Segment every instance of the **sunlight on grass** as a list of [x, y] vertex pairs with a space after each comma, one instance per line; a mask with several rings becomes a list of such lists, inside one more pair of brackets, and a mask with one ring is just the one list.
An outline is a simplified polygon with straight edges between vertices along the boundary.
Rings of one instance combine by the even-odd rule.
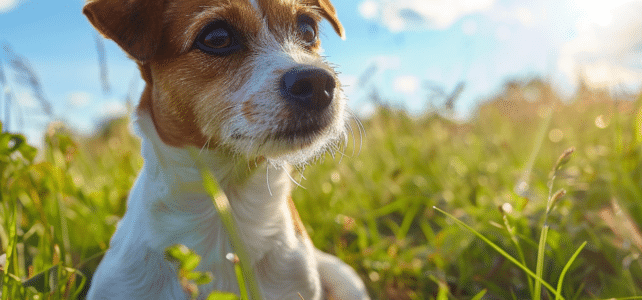
[[[302, 188], [293, 189], [293, 198], [314, 244], [323, 251], [334, 254], [357, 270], [374, 299], [534, 299], [538, 291], [540, 299], [642, 299], [642, 245], [639, 225], [642, 221], [642, 133], [642, 99], [616, 99], [606, 92], [582, 87], [571, 100], [557, 98], [551, 84], [538, 80], [518, 82], [484, 102], [469, 122], [459, 123], [435, 113], [412, 117], [400, 110], [382, 106], [362, 122], [366, 131], [360, 147], [360, 134], [345, 152], [346, 156], [323, 160], [303, 171]], [[49, 125], [41, 150], [27, 145], [22, 136], [3, 132], [0, 136], [0, 265], [2, 272], [1, 299], [82, 299], [94, 271], [126, 207], [126, 198], [142, 164], [139, 141], [129, 133], [127, 118], [109, 120], [92, 136], [77, 135], [60, 121]], [[226, 205], [211, 174], [203, 173], [207, 188], [224, 215]], [[182, 274], [197, 287], [205, 278], [193, 273], [193, 259]], [[257, 289], [245, 277], [252, 272], [243, 267], [238, 280], [245, 284], [249, 295]], [[574, 145], [573, 158], [562, 167], [559, 154]], [[241, 250], [230, 257], [239, 269], [244, 266]], [[521, 95], [537, 91], [538, 99], [526, 101]]]

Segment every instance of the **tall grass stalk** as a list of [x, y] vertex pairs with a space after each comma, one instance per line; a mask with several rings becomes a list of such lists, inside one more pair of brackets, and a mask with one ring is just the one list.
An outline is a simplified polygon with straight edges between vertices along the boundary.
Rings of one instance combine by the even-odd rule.
[[[247, 293], [242, 291], [241, 295], [241, 299], [258, 300], [262, 299], [259, 286], [255, 276], [249, 256], [245, 250], [245, 247], [240, 236], [234, 219], [232, 214], [231, 207], [227, 198], [218, 184], [214, 176], [207, 168], [200, 164], [201, 173], [205, 189], [213, 201], [219, 216], [225, 226], [234, 250], [235, 254], [238, 258], [238, 264], [236, 264], [240, 269], [243, 277], [239, 279], [239, 288], [247, 286]], [[197, 162], [200, 162], [198, 155], [198, 151], [191, 147], [191, 154]]]
[[563, 296], [558, 293], [551, 285], [546, 282], [539, 276], [532, 271], [526, 266], [521, 263], [516, 259], [505, 251], [500, 247], [491, 241], [480, 233], [465, 223], [461, 221], [454, 216], [436, 207], [433, 207], [434, 209], [443, 214], [465, 228], [469, 231], [473, 233], [500, 254], [521, 269], [535, 280], [545, 287], [555, 295], [559, 299], [564, 300]]
[[98, 60], [100, 72], [100, 80], [102, 89], [104, 94], [108, 94], [112, 91], [108, 80], [109, 76], [106, 54], [105, 46], [104, 45], [103, 38], [97, 34], [95, 34], [96, 48], [98, 56]]
[[[525, 266], [527, 265], [526, 262], [525, 256], [523, 250], [515, 233], [515, 229], [511, 226], [509, 222], [507, 214], [503, 214], [503, 216], [504, 224], [508, 232], [512, 242], [516, 249], [521, 263]], [[533, 294], [533, 280], [530, 276], [526, 276], [529, 288], [531, 295]]]
[[[3, 63], [1, 59], [0, 60], [0, 100], [2, 100], [4, 96], [5, 100], [5, 107], [8, 100], [6, 100], [8, 96], [4, 95], [10, 93], [9, 92], [9, 89], [6, 76], [5, 76], [4, 72]], [[6, 117], [5, 116], [4, 123], [8, 122]], [[5, 115], [7, 112], [7, 108], [5, 108]]]
[[7, 84], [4, 88], [4, 107], [4, 123], [5, 125], [3, 130], [10, 133], [11, 127], [10, 128], [11, 123], [11, 111], [12, 95], [11, 90]]
[[14, 52], [8, 44], [4, 44], [3, 46], [5, 54], [8, 58], [10, 67], [14, 70], [17, 76], [18, 82], [31, 89], [34, 94], [35, 98], [39, 103], [44, 111], [49, 117], [53, 117], [53, 111], [51, 103], [47, 99], [44, 93], [41, 82], [27, 59]]
[[10, 216], [8, 222], [8, 245], [6, 251], [6, 262], [4, 268], [3, 278], [2, 299], [4, 300], [8, 299], [14, 292], [9, 289], [15, 289], [16, 285], [10, 284], [12, 269], [15, 270], [12, 272], [18, 274], [15, 272], [17, 268], [16, 266], [17, 260], [16, 254], [17, 242], [17, 206], [9, 204]]
[[[536, 267], [536, 275], [538, 278], [542, 278], [544, 261], [544, 255], [546, 244], [546, 240], [548, 235], [548, 231], [549, 227], [548, 224], [544, 224], [541, 232], [539, 241], [538, 246], [538, 251]], [[541, 290], [542, 281], [536, 281], [534, 286], [534, 290], [533, 299], [536, 300], [540, 300], [541, 296], [542, 288]], [[559, 294], [557, 294], [555, 299], [559, 299]]]
[[[541, 278], [543, 273], [544, 258], [545, 258], [546, 243], [549, 229], [548, 220], [549, 215], [556, 202], [566, 194], [566, 190], [560, 190], [553, 195], [553, 191], [554, 183], [559, 169], [569, 161], [571, 156], [574, 152], [576, 148], [570, 148], [565, 151], [562, 154], [558, 159], [551, 173], [551, 178], [549, 184], [549, 188], [546, 209], [541, 233], [538, 245], [538, 252], [536, 266], [536, 275]], [[541, 281], [535, 282], [533, 298], [535, 300], [541, 300]], [[559, 294], [557, 294], [555, 299], [559, 299]]]

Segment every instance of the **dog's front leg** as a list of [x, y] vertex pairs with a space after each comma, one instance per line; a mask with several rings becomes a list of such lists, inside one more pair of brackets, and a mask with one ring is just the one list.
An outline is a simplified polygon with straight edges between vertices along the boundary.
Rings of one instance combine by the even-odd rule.
[[351, 267], [336, 257], [325, 253], [315, 248], [315, 255], [317, 262], [320, 276], [326, 299], [331, 300], [370, 300], [366, 288], [362, 280]]

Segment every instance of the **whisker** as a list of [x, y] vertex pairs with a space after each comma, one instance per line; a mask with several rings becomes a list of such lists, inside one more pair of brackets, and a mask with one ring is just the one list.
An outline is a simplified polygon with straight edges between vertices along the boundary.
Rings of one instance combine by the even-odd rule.
[[341, 149], [337, 149], [339, 148], [335, 149], [335, 151], [339, 153], [341, 155], [339, 160], [339, 164], [341, 164], [344, 157], [348, 157], [347, 156], [344, 152], [345, 151], [341, 151]]
[[301, 188], [305, 190], [308, 190], [298, 182], [291, 176], [290, 172], [289, 172], [286, 170], [284, 170], [289, 179], [296, 185]]
[[359, 137], [360, 141], [358, 150], [357, 155], [359, 155], [363, 146], [363, 139], [366, 134], [365, 129], [362, 123], [353, 112], [349, 112], [351, 116], [353, 121], [357, 124], [357, 128], [359, 129]]
[[267, 164], [266, 167], [266, 182], [269, 194], [271, 195], [269, 196], [273, 196], [273, 194], [271, 190], [269, 178], [269, 172], [270, 164]]
[[[345, 143], [346, 144], [348, 144], [348, 141], [351, 135], [352, 138], [352, 156], [356, 155], [355, 154], [356, 144], [356, 137], [353, 129], [349, 122], [346, 122], [346, 128], [348, 129], [344, 135]], [[349, 134], [347, 133], [348, 131], [349, 133]]]
[[206, 148], [208, 148], [212, 138], [210, 138], [212, 137], [208, 138], [207, 142], [202, 146], [199, 152], [199, 156], [201, 156], [203, 152], [204, 152]]
[[305, 166], [301, 167], [297, 167], [296, 169], [299, 174], [300, 175], [302, 179], [301, 181], [306, 180], [308, 179], [304, 176]]

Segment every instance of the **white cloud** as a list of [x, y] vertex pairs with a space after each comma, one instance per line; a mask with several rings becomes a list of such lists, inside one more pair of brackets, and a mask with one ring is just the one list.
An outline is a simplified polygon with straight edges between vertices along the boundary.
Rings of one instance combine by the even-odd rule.
[[403, 93], [407, 95], [411, 95], [415, 94], [418, 90], [420, 85], [420, 80], [416, 76], [408, 75], [400, 76], [395, 79], [393, 84], [395, 91]]
[[91, 120], [83, 118], [70, 118], [68, 121], [76, 131], [78, 131], [80, 134], [87, 135], [91, 134], [95, 129], [95, 124], [92, 123]]
[[75, 108], [81, 108], [86, 106], [91, 103], [92, 99], [90, 94], [85, 92], [74, 92], [70, 94], [69, 93], [67, 101], [69, 105]]
[[340, 74], [339, 77], [342, 87], [344, 93], [349, 99], [353, 96], [356, 91], [356, 87], [358, 80], [358, 79], [355, 75]]
[[367, 0], [362, 2], [359, 7], [359, 11], [362, 16], [367, 19], [375, 19], [392, 32], [411, 31], [416, 31], [430, 29], [446, 29], [463, 17], [475, 13], [487, 10], [494, 4], [495, 0], [384, 0]]
[[99, 113], [99, 117], [103, 118], [110, 117], [115, 117], [122, 116], [128, 114], [127, 108], [124, 102], [123, 101], [117, 100], [112, 100], [101, 105], [100, 108]]
[[533, 11], [534, 7], [515, 6], [511, 7], [498, 6], [491, 10], [487, 10], [484, 14], [491, 20], [508, 25], [517, 24], [527, 27], [532, 27], [536, 24], [536, 20], [544, 16], [536, 15]]
[[4, 13], [8, 12], [17, 6], [19, 0], [0, 0], [0, 13]]
[[366, 102], [361, 104], [353, 110], [355, 111], [355, 112], [359, 118], [368, 118], [374, 115], [374, 114], [377, 110], [378, 106], [370, 102]]
[[525, 26], [530, 27], [534, 25], [534, 16], [532, 12], [528, 9], [524, 7], [518, 7], [515, 11], [515, 15], [518, 21]]
[[379, 5], [376, 1], [370, 0], [366, 0], [361, 3], [358, 8], [359, 12], [364, 18], [368, 19], [372, 19], [376, 18], [379, 13]]
[[398, 56], [389, 56], [381, 55], [383, 56], [378, 56], [374, 58], [374, 61], [379, 69], [382, 70], [396, 70], [400, 68], [401, 66], [401, 58]]
[[615, 10], [629, 3], [639, 2], [639, 0], [611, 0], [607, 1], [601, 0], [575, 0], [574, 4], [581, 12], [583, 16], [581, 21], [584, 23], [590, 23], [603, 26], [607, 26], [614, 20]]
[[638, 17], [642, 14], [642, 0], [614, 6], [609, 9], [602, 8], [619, 17], [607, 21], [609, 17], [591, 17], [592, 21], [585, 19], [578, 23], [578, 33], [577, 37], [563, 46], [558, 61], [558, 68], [575, 83], [581, 75], [592, 87], [614, 87], [622, 84], [637, 86], [642, 82], [642, 19]]

